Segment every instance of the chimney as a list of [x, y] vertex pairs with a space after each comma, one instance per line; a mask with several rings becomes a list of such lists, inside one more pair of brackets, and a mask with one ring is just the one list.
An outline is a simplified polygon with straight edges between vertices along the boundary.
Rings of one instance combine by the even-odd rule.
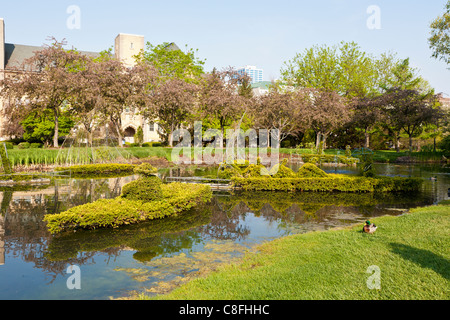
[[0, 70], [4, 70], [5, 66], [5, 28], [4, 19], [2, 18], [0, 18]]

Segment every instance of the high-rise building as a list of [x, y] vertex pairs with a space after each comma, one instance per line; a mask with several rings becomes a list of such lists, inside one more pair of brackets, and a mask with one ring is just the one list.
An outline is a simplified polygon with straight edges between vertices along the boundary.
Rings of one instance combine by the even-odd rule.
[[256, 66], [251, 66], [247, 65], [247, 66], [240, 68], [238, 68], [237, 72], [242, 75], [247, 74], [251, 79], [251, 83], [263, 82], [263, 70], [261, 69], [256, 68]]

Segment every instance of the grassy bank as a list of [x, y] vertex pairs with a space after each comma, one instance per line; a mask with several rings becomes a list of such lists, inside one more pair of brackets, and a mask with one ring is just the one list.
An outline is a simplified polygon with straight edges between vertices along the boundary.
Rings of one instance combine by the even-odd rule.
[[[344, 229], [289, 236], [261, 245], [259, 253], [246, 256], [241, 263], [228, 265], [204, 278], [194, 280], [166, 295], [158, 296], [159, 299], [251, 300], [294, 299], [302, 300], [313, 299], [323, 300], [336, 299], [395, 299], [399, 300], [414, 299], [448, 299], [450, 288], [450, 239], [448, 235], [450, 224], [450, 206], [441, 205], [411, 210], [410, 214], [398, 217], [387, 216], [373, 219], [379, 229], [372, 235], [361, 233], [362, 225]], [[378, 266], [380, 271], [381, 289], [369, 289], [367, 283], [372, 274], [367, 272], [369, 266]]]

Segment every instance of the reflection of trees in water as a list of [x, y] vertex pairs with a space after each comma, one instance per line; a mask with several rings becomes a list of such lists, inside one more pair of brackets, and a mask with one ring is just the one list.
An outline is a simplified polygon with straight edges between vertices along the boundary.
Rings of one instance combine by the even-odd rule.
[[[38, 268], [43, 270], [54, 278], [59, 274], [65, 273], [65, 269], [68, 263], [81, 265], [93, 262], [94, 253], [88, 252], [82, 252], [63, 261], [49, 261], [45, 256], [48, 244], [53, 239], [48, 232], [43, 218], [47, 214], [57, 213], [72, 207], [103, 198], [115, 197], [120, 195], [121, 187], [131, 179], [122, 177], [110, 179], [73, 179], [68, 183], [56, 182], [53, 186], [45, 188], [35, 187], [3, 188], [1, 205], [2, 227], [5, 231], [3, 238], [5, 255], [18, 256], [27, 262], [32, 262]], [[118, 255], [119, 249], [115, 248], [107, 248], [104, 252], [111, 256]]]
[[214, 197], [212, 200], [211, 205], [212, 214], [210, 223], [201, 227], [201, 232], [213, 239], [224, 240], [240, 240], [246, 238], [250, 232], [249, 228], [241, 224], [241, 217], [245, 215], [248, 211], [244, 207], [237, 205], [230, 206], [230, 204], [225, 202], [220, 201], [218, 197]]

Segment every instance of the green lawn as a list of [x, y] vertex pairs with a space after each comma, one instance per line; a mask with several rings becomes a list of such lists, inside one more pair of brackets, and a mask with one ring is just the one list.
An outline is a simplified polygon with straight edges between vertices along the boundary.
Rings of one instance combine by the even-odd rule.
[[[259, 253], [246, 255], [241, 263], [228, 265], [204, 278], [194, 280], [166, 295], [158, 296], [159, 299], [251, 300], [287, 300], [291, 299], [302, 300], [315, 299], [319, 300], [340, 299], [393, 299], [397, 300], [416, 299], [450, 299], [450, 239], [449, 235], [450, 221], [450, 206], [445, 205], [413, 209], [410, 214], [398, 217], [389, 216], [372, 219], [379, 227], [373, 235], [361, 233], [362, 225], [344, 229], [289, 236], [261, 245]], [[381, 289], [368, 289], [367, 281], [372, 274], [367, 272], [369, 266], [378, 266], [380, 271]]]

